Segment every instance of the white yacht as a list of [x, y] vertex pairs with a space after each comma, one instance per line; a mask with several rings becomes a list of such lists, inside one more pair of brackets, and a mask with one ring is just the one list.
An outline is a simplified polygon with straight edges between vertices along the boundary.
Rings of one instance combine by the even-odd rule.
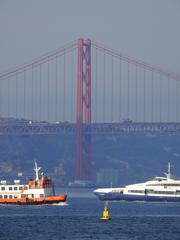
[[135, 184], [127, 185], [123, 187], [113, 188], [103, 188], [94, 190], [94, 194], [101, 200], [105, 200], [114, 201], [112, 200], [121, 201], [159, 201], [176, 202], [180, 202], [180, 179], [176, 179], [171, 173], [171, 166], [169, 162], [168, 167], [168, 171], [169, 172], [165, 173], [165, 177], [155, 177], [151, 180], [147, 181], [143, 183], [139, 183]]

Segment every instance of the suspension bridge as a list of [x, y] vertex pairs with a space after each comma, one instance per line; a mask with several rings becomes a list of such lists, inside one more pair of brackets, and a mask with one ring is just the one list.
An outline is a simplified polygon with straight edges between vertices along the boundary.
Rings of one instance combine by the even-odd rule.
[[109, 133], [114, 134], [135, 133], [139, 132], [146, 133], [180, 133], [180, 111], [179, 106], [180, 94], [180, 76], [160, 68], [131, 57], [125, 55], [120, 52], [105, 46], [89, 39], [85, 40], [81, 38], [62, 47], [37, 58], [27, 63], [8, 70], [0, 74], [0, 135], [19, 135], [76, 134], [77, 140], [76, 175], [76, 180], [87, 180], [91, 179], [91, 154], [92, 148], [91, 143], [91, 139], [94, 134], [105, 134]]

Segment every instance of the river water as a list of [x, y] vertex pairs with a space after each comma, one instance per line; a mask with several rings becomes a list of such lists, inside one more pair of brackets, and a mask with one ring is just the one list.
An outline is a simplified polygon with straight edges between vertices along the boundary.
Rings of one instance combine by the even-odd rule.
[[69, 197], [66, 204], [56, 205], [51, 206], [47, 205], [41, 206], [0, 206], [0, 240], [11, 240], [19, 239], [28, 240], [33, 239], [37, 240], [72, 239], [97, 239], [108, 240], [112, 239], [133, 240], [150, 240], [154, 239], [161, 240], [180, 240], [180, 203], [166, 203], [114, 202], [109, 202], [109, 209], [111, 220], [106, 222], [103, 222], [98, 219], [102, 216], [103, 207], [103, 203], [93, 196], [92, 190], [76, 189], [72, 189], [67, 191]]

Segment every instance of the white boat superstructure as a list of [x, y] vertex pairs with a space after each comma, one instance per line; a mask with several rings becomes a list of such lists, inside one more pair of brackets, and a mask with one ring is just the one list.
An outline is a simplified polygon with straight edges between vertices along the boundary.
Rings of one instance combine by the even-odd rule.
[[165, 172], [165, 177], [155, 177], [151, 180], [141, 183], [133, 184], [118, 188], [106, 188], [96, 189], [94, 192], [95, 195], [99, 197], [100, 200], [116, 200], [137, 201], [180, 201], [180, 179], [175, 179], [171, 173], [171, 166], [169, 162], [168, 166], [168, 170], [166, 174]]

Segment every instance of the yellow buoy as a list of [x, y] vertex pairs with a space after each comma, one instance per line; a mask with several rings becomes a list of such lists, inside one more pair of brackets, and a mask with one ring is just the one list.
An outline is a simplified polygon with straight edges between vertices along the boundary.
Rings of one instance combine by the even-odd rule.
[[103, 216], [99, 219], [102, 220], [106, 220], [104, 221], [110, 220], [108, 206], [108, 201], [105, 201], [104, 207]]

